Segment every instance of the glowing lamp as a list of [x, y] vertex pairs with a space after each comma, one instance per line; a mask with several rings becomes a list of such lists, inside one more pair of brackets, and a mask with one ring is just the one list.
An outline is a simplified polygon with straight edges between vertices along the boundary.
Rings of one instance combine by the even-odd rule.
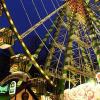
[[16, 82], [14, 81], [12, 81], [10, 85], [9, 94], [12, 95], [16, 93]]
[[0, 49], [4, 49], [8, 48], [14, 44], [14, 34], [12, 30], [8, 28], [2, 28], [4, 29], [0, 29]]

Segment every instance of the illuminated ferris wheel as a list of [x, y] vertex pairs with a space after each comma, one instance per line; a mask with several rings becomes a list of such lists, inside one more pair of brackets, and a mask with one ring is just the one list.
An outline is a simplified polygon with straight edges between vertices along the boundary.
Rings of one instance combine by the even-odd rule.
[[[11, 65], [10, 69], [11, 75], [7, 76], [4, 80], [1, 81], [1, 85], [9, 83], [12, 79], [18, 79], [17, 84], [21, 83], [20, 84], [19, 87], [23, 82], [27, 82], [27, 84], [31, 85], [31, 89], [39, 93], [51, 92], [52, 91], [55, 93], [63, 93], [65, 87], [70, 88], [86, 82], [91, 78], [95, 80], [96, 80], [96, 73], [100, 71], [100, 21], [100, 17], [99, 13], [100, 9], [97, 4], [98, 2], [97, 0], [94, 5], [87, 0], [69, 0], [61, 1], [55, 0], [57, 7], [55, 4], [53, 0], [49, 0], [52, 5], [54, 9], [53, 11], [49, 13], [46, 8], [46, 4], [45, 4], [44, 0], [40, 0], [42, 8], [43, 8], [45, 13], [45, 17], [42, 18], [39, 11], [37, 6], [35, 0], [30, 0], [35, 12], [36, 12], [39, 21], [34, 24], [32, 22], [26, 6], [23, 0], [19, 0], [20, 4], [29, 23], [30, 28], [25, 31], [26, 32], [21, 33], [20, 34], [15, 25], [9, 10], [8, 9], [7, 4], [5, 0], [1, 0], [0, 5], [0, 16], [2, 17], [3, 13], [7, 15], [4, 15], [7, 17], [10, 25], [10, 27], [5, 27], [5, 26], [0, 28], [0, 48], [3, 49], [8, 48], [12, 55], [11, 58]], [[16, 48], [16, 41], [18, 42], [19, 41], [23, 49], [24, 53], [19, 53], [19, 54], [15, 52], [17, 50], [13, 49], [14, 45]], [[39, 41], [36, 48], [35, 48], [34, 52], [30, 49], [34, 49], [35, 44], [31, 42], [35, 40]], [[28, 38], [30, 38], [30, 34], [35, 34], [36, 38], [32, 39], [32, 41]], [[39, 31], [45, 34], [43, 35], [37, 31], [41, 26], [44, 30]], [[52, 90], [48, 91], [46, 84], [50, 85], [51, 88], [52, 86]], [[31, 47], [29, 48], [26, 43], [25, 39], [29, 42]], [[46, 26], [46, 22], [48, 22], [52, 23], [48, 26], [50, 27]], [[46, 56], [42, 59], [43, 54]], [[41, 90], [41, 86], [43, 86], [43, 89]], [[38, 84], [38, 87], [35, 85]], [[35, 13], [33, 12], [31, 11], [31, 13]], [[43, 52], [42, 54], [40, 53]]]

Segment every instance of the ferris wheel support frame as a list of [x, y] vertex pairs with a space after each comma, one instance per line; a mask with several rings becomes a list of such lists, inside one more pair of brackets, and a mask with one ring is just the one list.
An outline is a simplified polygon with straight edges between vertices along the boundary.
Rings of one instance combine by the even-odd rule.
[[[21, 44], [24, 50], [28, 56], [31, 60], [36, 69], [38, 69], [38, 70], [46, 79], [46, 81], [47, 79], [49, 83], [55, 87], [57, 86], [52, 82], [54, 81], [51, 81], [51, 80], [46, 74], [35, 60], [28, 49], [27, 48], [24, 42], [23, 41], [22, 37], [19, 35], [15, 25], [11, 17], [6, 5], [5, 0], [1, 0], [2, 4], [8, 19], [10, 24], [11, 24], [13, 30]], [[64, 6], [60, 7], [59, 11], [62, 7], [63, 7]], [[54, 14], [56, 13], [52, 13], [52, 15]], [[42, 20], [42, 23], [39, 23], [42, 24], [43, 22]], [[38, 26], [39, 25], [40, 24], [37, 25], [35, 26]], [[50, 17], [49, 15], [48, 19]], [[36, 28], [37, 27], [35, 27], [35, 28]]]

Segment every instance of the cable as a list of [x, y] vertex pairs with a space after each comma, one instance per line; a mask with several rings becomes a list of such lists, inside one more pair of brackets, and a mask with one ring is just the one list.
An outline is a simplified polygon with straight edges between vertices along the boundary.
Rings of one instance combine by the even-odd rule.
[[[47, 15], [49, 14], [46, 9], [44, 4], [42, 0], [41, 1], [42, 5]], [[51, 23], [53, 24], [57, 31], [58, 31], [58, 29], [53, 22], [51, 18], [50, 19]], [[32, 0], [32, 1], [33, 1], [34, 0]]]
[[24, 10], [29, 22], [32, 27], [32, 24], [28, 14], [25, 7], [24, 6], [23, 2], [21, 1], [23, 0], [20, 0], [22, 6]]
[[[53, 1], [51, 0], [53, 6], [55, 10], [57, 9]], [[57, 11], [58, 16], [62, 19], [58, 12]], [[63, 20], [62, 21], [63, 23]]]
[[[43, 2], [43, 0], [41, 0], [41, 2], [46, 13], [48, 16], [48, 13]], [[57, 73], [57, 70], [61, 56], [62, 52], [61, 50], [59, 58], [57, 65], [56, 70]], [[66, 39], [66, 35], [63, 42], [63, 46]], [[64, 13], [62, 9], [61, 9], [63, 13]], [[50, 17], [51, 23], [52, 21]], [[58, 5], [60, 6], [59, 3]], [[33, 1], [34, 0], [32, 0], [32, 1]], [[58, 2], [57, 1], [57, 3], [58, 3]], [[57, 14], [58, 14], [58, 13], [57, 12]], [[63, 20], [63, 19], [62, 18], [62, 20]], [[57, 30], [57, 27], [56, 28]]]
[[[58, 6], [60, 6], [59, 2], [56, 0], [55, 1], [57, 2]], [[61, 10], [63, 13], [64, 14], [65, 14], [63, 10], [61, 8]], [[66, 2], [67, 2], [67, 1], [66, 0]]]
[[6, 5], [5, 0], [1, 0], [2, 2], [3, 7], [9, 21], [10, 25], [11, 25], [14, 32], [22, 46], [25, 52], [30, 59], [34, 65], [34, 66], [46, 79], [47, 81], [48, 79], [49, 83], [55, 87], [57, 86], [52, 82], [54, 81], [50, 81], [52, 80], [47, 76], [49, 75], [46, 75], [46, 74], [35, 60], [32, 56], [30, 52], [27, 48], [27, 47], [23, 41], [22, 37], [19, 35], [15, 25], [14, 24], [14, 23], [11, 17]]
[[[88, 6], [92, 9], [93, 6], [94, 8], [93, 9], [97, 7], [99, 8], [99, 6], [95, 5], [90, 3], [90, 7], [88, 4]], [[92, 10], [95, 14], [99, 19], [100, 17], [100, 15], [93, 10]]]
[[[44, 24], [45, 23], [42, 24], [46, 30], [47, 31], [54, 42], [59, 48], [61, 50], [60, 48], [50, 33]], [[32, 1], [32, 3], [35, 9], [40, 20], [42, 20], [42, 18], [41, 18], [39, 13], [37, 9], [33, 0]], [[53, 24], [54, 24], [54, 23], [53, 22]], [[57, 29], [57, 28], [56, 27], [56, 29]]]
[[[95, 52], [96, 48], [91, 47], [92, 51], [93, 49], [96, 55], [96, 50]], [[89, 30], [85, 28], [84, 30], [87, 32]], [[90, 34], [87, 36], [91, 39], [90, 36], [92, 34]], [[91, 40], [91, 43], [93, 43], [94, 40]], [[95, 56], [97, 57], [97, 55]], [[91, 30], [90, 31], [91, 33]], [[94, 35], [94, 34], [93, 33], [93, 35]], [[89, 52], [90, 52], [90, 51], [89, 50]], [[97, 58], [97, 59], [98, 59], [99, 58]], [[99, 67], [99, 69], [100, 69], [100, 68]]]
[[[89, 57], [90, 63], [92, 67], [93, 71], [94, 70], [93, 63], [91, 57], [89, 56], [93, 54], [91, 54], [89, 49], [85, 49], [87, 53], [86, 55]], [[83, 29], [81, 27], [80, 32], [81, 32], [81, 34]], [[86, 30], [84, 30], [85, 36], [86, 34]], [[82, 38], [82, 34], [81, 35]], [[84, 36], [84, 38], [85, 38], [85, 37]], [[89, 37], [88, 36], [88, 38], [89, 38]], [[93, 49], [93, 48], [92, 47], [92, 49]], [[88, 53], [88, 51], [89, 51], [89, 52]], [[82, 30], [81, 30], [81, 29], [82, 29]]]
[[[20, 0], [22, 5], [23, 5], [23, 6], [22, 6], [25, 12], [25, 13], [27, 16], [29, 20], [28, 20], [31, 26], [32, 26], [32, 24], [30, 20], [29, 15], [28, 16], [27, 12], [23, 4], [22, 0]], [[41, 38], [36, 31], [35, 29], [34, 31], [39, 38], [41, 42], [42, 42], [49, 53], [50, 53], [50, 52], [48, 48], [42, 40]], [[58, 58], [54, 56], [57, 60], [58, 60]]]
[[[42, 5], [47, 15], [48, 15], [48, 13], [45, 6], [43, 2], [43, 0], [41, 0]], [[64, 22], [62, 18], [58, 12], [57, 13], [58, 17], [59, 16], [62, 21], [63, 22]], [[50, 17], [51, 23], [52, 21]], [[61, 11], [63, 11], [62, 8]], [[64, 12], [63, 13], [64, 15]], [[56, 29], [57, 29], [57, 28], [56, 27]]]
[[[60, 61], [61, 57], [63, 51], [61, 51], [59, 56], [58, 59], [60, 60], [58, 60], [55, 72], [57, 73], [58, 66]], [[67, 34], [65, 33], [65, 34], [64, 40], [62, 44], [63, 46], [66, 40]]]
[[65, 6], [65, 4], [64, 4], [57, 9], [44, 18], [40, 21], [38, 22], [34, 25], [21, 35], [22, 38], [26, 37], [28, 35], [37, 28], [45, 22], [53, 15]]

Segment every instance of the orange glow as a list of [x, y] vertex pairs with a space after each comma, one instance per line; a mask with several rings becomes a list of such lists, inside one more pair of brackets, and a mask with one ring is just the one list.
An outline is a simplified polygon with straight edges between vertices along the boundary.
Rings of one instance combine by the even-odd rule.
[[68, 8], [69, 8], [71, 12], [76, 13], [76, 17], [79, 22], [85, 24], [85, 14], [84, 5], [82, 0], [69, 0], [68, 4], [67, 2]]
[[71, 89], [66, 89], [64, 92], [64, 100], [100, 100], [100, 84], [99, 84], [85, 83], [83, 84], [82, 84]]
[[3, 41], [3, 38], [1, 36], [0, 38], [0, 43], [4, 42]]

